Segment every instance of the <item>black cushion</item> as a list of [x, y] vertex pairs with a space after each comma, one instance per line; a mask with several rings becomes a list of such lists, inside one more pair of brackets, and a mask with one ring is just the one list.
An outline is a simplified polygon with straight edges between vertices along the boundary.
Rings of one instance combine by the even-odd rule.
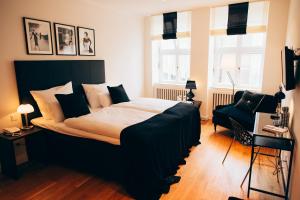
[[256, 93], [248, 92], [250, 91], [245, 91], [243, 94], [243, 95], [240, 100], [239, 100], [235, 106], [240, 109], [254, 114], [259, 106], [263, 99], [264, 95]]
[[64, 114], [65, 118], [79, 117], [80, 116], [85, 115], [90, 113], [87, 103], [83, 95], [82, 94], [74, 93], [72, 94], [56, 94], [55, 96], [59, 102]]
[[126, 102], [130, 101], [124, 88], [123, 87], [122, 83], [121, 85], [114, 87], [107, 86], [109, 92], [112, 100], [113, 104], [121, 103], [122, 102]]
[[253, 129], [255, 119], [255, 115], [251, 114], [247, 111], [242, 110], [238, 108], [233, 105], [230, 105], [214, 111], [213, 113], [214, 117], [215, 118], [219, 119], [224, 122], [228, 124], [228, 127], [226, 128], [231, 128], [231, 124], [229, 120], [227, 119], [230, 117], [234, 119], [244, 126], [243, 127], [250, 131], [254, 130]]

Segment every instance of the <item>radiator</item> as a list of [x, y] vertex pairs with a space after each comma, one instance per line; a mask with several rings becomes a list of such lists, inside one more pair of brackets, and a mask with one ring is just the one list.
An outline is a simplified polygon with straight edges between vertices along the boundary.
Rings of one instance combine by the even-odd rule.
[[177, 101], [178, 100], [177, 96], [178, 98], [179, 96], [182, 101], [185, 95], [186, 97], [187, 91], [188, 90], [182, 89], [166, 88], [158, 88], [160, 87], [156, 88], [155, 89], [156, 98], [169, 100], [173, 100]]
[[213, 104], [212, 108], [213, 110], [217, 107], [215, 106], [221, 105], [225, 105], [229, 104], [233, 102], [233, 98], [234, 98], [232, 94], [223, 92], [214, 92], [213, 95]]

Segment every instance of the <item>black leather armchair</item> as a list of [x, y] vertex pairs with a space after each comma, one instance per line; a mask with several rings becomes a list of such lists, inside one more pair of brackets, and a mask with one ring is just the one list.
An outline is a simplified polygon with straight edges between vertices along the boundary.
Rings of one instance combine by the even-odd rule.
[[[232, 130], [232, 126], [230, 121], [230, 117], [238, 122], [248, 131], [253, 131], [255, 119], [255, 112], [254, 114], [240, 109], [235, 106], [237, 103], [241, 98], [244, 92], [245, 91], [237, 91], [234, 96], [234, 101], [232, 104], [226, 105], [221, 105], [217, 106], [213, 112], [213, 121], [215, 129], [216, 132], [216, 129], [217, 125], [227, 128], [231, 130]], [[277, 102], [274, 96], [270, 95], [261, 94], [259, 95], [265, 96], [264, 97], [258, 108], [256, 112], [272, 113], [276, 113]]]

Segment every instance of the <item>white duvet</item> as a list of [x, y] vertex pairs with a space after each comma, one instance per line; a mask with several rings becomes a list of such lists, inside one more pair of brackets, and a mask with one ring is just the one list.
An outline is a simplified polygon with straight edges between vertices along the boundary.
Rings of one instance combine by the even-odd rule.
[[134, 109], [148, 112], [157, 113], [161, 113], [168, 109], [168, 108], [172, 107], [178, 103], [180, 102], [176, 101], [166, 100], [161, 99], [149, 98], [138, 98], [127, 102], [120, 103], [116, 104], [114, 104], [110, 107], [127, 108]]
[[122, 130], [127, 127], [141, 122], [146, 120], [157, 114], [152, 112], [146, 112], [142, 110], [126, 108], [127, 107], [117, 107], [109, 106], [111, 107], [106, 107], [96, 112], [90, 113], [90, 114], [75, 118], [71, 118], [64, 120], [64, 124], [72, 128], [77, 129], [91, 133], [97, 134], [117, 139], [120, 139], [120, 135]]

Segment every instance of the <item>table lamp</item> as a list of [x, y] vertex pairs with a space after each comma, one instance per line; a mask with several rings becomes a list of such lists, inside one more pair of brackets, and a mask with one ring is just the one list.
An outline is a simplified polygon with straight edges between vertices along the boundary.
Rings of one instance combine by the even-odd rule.
[[195, 96], [192, 91], [193, 89], [197, 89], [196, 84], [196, 82], [192, 80], [187, 80], [186, 85], [186, 87], [184, 88], [191, 90], [187, 93], [186, 97], [187, 95], [187, 101], [194, 101], [193, 98]]
[[28, 104], [22, 104], [17, 108], [17, 112], [23, 114], [24, 114], [25, 120], [25, 124], [26, 122], [25, 126], [23, 125], [21, 129], [26, 130], [33, 128], [33, 126], [29, 126], [28, 121], [28, 113], [30, 113], [34, 112], [34, 107], [33, 109], [32, 105]]

